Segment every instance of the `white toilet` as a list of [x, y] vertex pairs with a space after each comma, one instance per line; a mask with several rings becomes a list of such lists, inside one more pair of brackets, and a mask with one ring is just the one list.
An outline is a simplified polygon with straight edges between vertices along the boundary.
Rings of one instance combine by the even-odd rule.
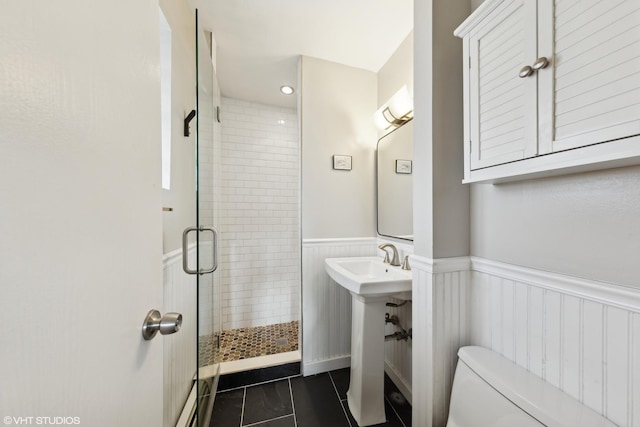
[[459, 359], [454, 379], [447, 427], [528, 427], [532, 426], [567, 427], [616, 427], [611, 422], [552, 385], [546, 382], [498, 354], [481, 347], [462, 347], [458, 353]]

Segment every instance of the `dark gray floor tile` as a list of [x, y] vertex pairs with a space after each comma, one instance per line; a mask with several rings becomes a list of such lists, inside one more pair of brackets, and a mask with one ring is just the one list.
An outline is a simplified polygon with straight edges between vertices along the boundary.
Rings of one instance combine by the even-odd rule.
[[297, 422], [298, 427], [350, 427], [328, 373], [315, 375], [315, 376], [292, 378], [291, 383]]
[[341, 400], [346, 399], [346, 394], [348, 390], [350, 382], [350, 368], [345, 368], [337, 370], [331, 371], [330, 374], [333, 380]]
[[253, 427], [295, 427], [295, 423], [293, 415], [285, 417], [267, 421], [263, 423], [255, 424]]
[[[394, 412], [390, 404], [385, 399], [385, 414], [388, 422], [384, 423], [375, 425], [375, 427], [403, 427], [403, 424]], [[342, 402], [347, 413], [352, 427], [359, 427], [355, 420], [351, 414], [346, 400]]]
[[412, 407], [388, 376], [385, 373], [385, 383], [384, 388], [386, 397], [400, 417], [406, 427], [411, 427], [412, 411]]
[[210, 427], [239, 427], [241, 420], [243, 399], [244, 395], [244, 389], [239, 389], [237, 390], [229, 391], [216, 394], [210, 425]]
[[293, 414], [293, 410], [291, 398], [291, 394], [288, 379], [254, 386], [247, 387], [246, 391], [243, 422], [243, 425], [255, 423], [286, 415]]

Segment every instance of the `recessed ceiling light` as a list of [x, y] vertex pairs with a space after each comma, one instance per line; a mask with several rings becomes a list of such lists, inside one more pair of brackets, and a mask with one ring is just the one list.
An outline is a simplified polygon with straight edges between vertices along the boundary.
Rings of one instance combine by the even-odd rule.
[[280, 87], [280, 91], [284, 94], [286, 95], [290, 95], [294, 93], [294, 91], [293, 87], [286, 85], [284, 85]]

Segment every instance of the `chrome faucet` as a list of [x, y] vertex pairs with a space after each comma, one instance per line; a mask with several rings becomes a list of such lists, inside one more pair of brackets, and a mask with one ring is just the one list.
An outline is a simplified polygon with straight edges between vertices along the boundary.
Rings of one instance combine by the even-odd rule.
[[[385, 243], [378, 246], [379, 249], [384, 250], [385, 254], [385, 257], [384, 262], [389, 264], [393, 266], [399, 266], [401, 265], [399, 260], [398, 253], [396, 248], [393, 244], [387, 243]], [[389, 258], [389, 254], [386, 250], [386, 248], [391, 248], [393, 252], [393, 257], [391, 261]]]

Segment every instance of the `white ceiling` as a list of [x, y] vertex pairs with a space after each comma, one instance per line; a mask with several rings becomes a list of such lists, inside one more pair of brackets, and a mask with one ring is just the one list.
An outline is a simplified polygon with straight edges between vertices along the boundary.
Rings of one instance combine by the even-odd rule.
[[381, 68], [413, 28], [413, 0], [197, 0], [199, 12], [205, 26], [213, 30], [217, 46], [217, 74], [223, 96], [269, 104], [296, 108], [296, 97], [282, 95], [278, 90], [283, 83], [297, 88], [297, 67], [299, 55], [306, 55], [376, 72]]

